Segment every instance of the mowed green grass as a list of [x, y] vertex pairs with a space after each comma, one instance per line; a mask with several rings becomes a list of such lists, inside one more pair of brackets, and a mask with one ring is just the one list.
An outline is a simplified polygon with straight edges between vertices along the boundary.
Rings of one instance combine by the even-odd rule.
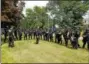
[[[47, 42], [47, 41], [40, 40], [40, 43], [39, 44], [35, 44], [35, 40], [24, 40], [20, 41], [15, 41], [15, 47], [13, 48], [9, 48], [7, 43], [3, 44], [1, 47], [1, 62], [4, 63], [89, 63], [89, 59], [88, 56], [89, 58], [88, 50], [86, 49], [79, 48], [78, 50], [70, 48], [70, 45], [69, 47], [65, 47], [64, 44], [62, 45], [51, 42]], [[80, 40], [81, 46], [82, 44]]]

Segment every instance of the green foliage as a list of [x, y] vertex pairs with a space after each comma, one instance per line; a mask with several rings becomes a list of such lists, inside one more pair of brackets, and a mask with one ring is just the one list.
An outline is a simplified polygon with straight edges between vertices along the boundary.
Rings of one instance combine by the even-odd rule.
[[56, 21], [58, 21], [59, 25], [60, 26], [65, 29], [65, 28], [70, 27], [68, 28], [74, 29], [81, 28], [82, 24], [83, 24], [82, 20], [83, 18], [82, 17], [86, 12], [89, 8], [89, 3], [88, 5], [89, 1], [82, 1], [84, 2], [80, 1], [65, 1], [59, 0], [61, 1], [54, 0], [56, 1], [49, 1], [49, 3], [47, 5], [48, 12], [49, 10], [51, 13], [51, 15], [55, 15], [54, 20], [56, 16]]
[[[36, 6], [32, 9], [28, 8], [26, 11], [26, 17], [22, 20], [21, 25], [23, 28], [35, 28], [39, 26], [39, 27], [43, 28], [47, 28], [51, 27], [56, 24], [59, 24], [59, 27], [64, 28], [62, 29], [69, 28], [74, 30], [77, 29], [82, 29], [83, 24], [82, 19], [83, 19], [82, 17], [86, 12], [89, 8], [89, 1], [85, 0], [86, 1], [82, 0], [76, 1], [77, 0], [69, 1], [65, 1], [59, 0], [61, 1], [54, 0], [56, 1], [51, 0], [53, 1], [50, 0], [46, 7], [42, 7]], [[50, 13], [50, 15], [46, 14], [49, 13]]]
[[[48, 26], [47, 20], [48, 22], [48, 16], [46, 8], [44, 7], [35, 6], [33, 9], [28, 8], [26, 11], [26, 16], [23, 20], [21, 24], [22, 27], [25, 28], [37, 28], [38, 27], [43, 28], [47, 28], [48, 27], [47, 24]], [[23, 25], [24, 25], [24, 26], [23, 27]]]

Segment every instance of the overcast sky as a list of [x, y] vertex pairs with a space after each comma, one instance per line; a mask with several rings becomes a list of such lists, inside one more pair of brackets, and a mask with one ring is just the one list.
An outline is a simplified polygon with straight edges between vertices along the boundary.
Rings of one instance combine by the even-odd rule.
[[47, 6], [45, 5], [49, 2], [47, 1], [25, 1], [25, 7], [23, 11], [23, 14], [25, 14], [26, 9], [29, 8], [33, 8], [35, 6]]
[[[25, 1], [25, 6], [23, 12], [24, 15], [25, 13], [27, 8], [33, 8], [35, 6], [47, 6], [45, 5], [49, 2], [47, 1]], [[89, 20], [89, 10], [86, 15], [83, 17], [88, 20]]]
[[84, 17], [85, 19], [89, 21], [89, 9]]

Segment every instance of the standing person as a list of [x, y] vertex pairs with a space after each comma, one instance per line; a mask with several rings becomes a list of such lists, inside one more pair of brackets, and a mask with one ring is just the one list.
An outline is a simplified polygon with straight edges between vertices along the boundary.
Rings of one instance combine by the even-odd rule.
[[43, 39], [46, 40], [46, 31], [44, 29], [43, 34]]
[[87, 42], [87, 29], [83, 34], [83, 38], [82, 42], [83, 40], [83, 44], [82, 48], [85, 48], [85, 46]]
[[55, 42], [59, 44], [59, 43], [62, 44], [62, 36], [61, 32], [57, 32], [59, 33], [55, 33]]
[[8, 34], [8, 28], [4, 28], [4, 42], [6, 42]]
[[49, 38], [52, 43], [53, 41], [53, 33], [51, 32], [49, 32]]
[[44, 32], [44, 40], [49, 41], [49, 34], [47, 30], [45, 31]]
[[48, 32], [46, 30], [45, 35], [45, 39], [47, 42], [48, 38], [47, 40]]
[[31, 39], [32, 39], [32, 35], [33, 33], [31, 29], [30, 31], [31, 35]]
[[36, 32], [36, 44], [39, 44], [40, 36], [39, 37], [40, 33], [39, 29], [37, 29]]
[[73, 33], [71, 37], [71, 41], [73, 48], [77, 49], [78, 48], [78, 44], [77, 39], [75, 33]]
[[29, 39], [32, 39], [32, 31], [29, 29], [28, 33]]
[[24, 33], [24, 40], [27, 40], [27, 30], [25, 30]]
[[50, 39], [50, 35], [48, 30], [46, 33], [46, 40], [49, 41]]
[[21, 29], [18, 30], [19, 40], [22, 40], [22, 33]]
[[14, 47], [14, 39], [13, 30], [13, 26], [9, 31], [9, 40], [8, 38], [9, 43], [9, 47]]
[[42, 34], [43, 36], [42, 32], [42, 29], [40, 29], [40, 39], [42, 39]]
[[33, 30], [33, 34], [35, 40], [36, 38], [36, 30]]
[[68, 46], [68, 41], [69, 37], [68, 39], [69, 34], [68, 30], [65, 30], [63, 34], [64, 39], [65, 41], [65, 45]]
[[86, 43], [87, 45], [88, 51], [89, 49], [89, 29], [85, 31], [83, 35], [84, 35], [83, 38], [83, 46], [81, 47], [85, 48]]
[[75, 32], [75, 36], [77, 40], [78, 46], [79, 48], [80, 46], [78, 40], [80, 36], [80, 32], [76, 31]]

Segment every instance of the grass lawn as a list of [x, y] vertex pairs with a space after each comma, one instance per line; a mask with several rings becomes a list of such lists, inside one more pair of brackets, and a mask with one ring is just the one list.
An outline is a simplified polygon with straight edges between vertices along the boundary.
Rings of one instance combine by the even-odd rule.
[[[39, 44], [35, 44], [35, 40], [23, 40], [21, 41], [15, 41], [15, 47], [13, 48], [9, 48], [7, 44], [8, 43], [3, 44], [1, 47], [1, 55], [2, 53], [1, 59], [2, 63], [89, 63], [89, 59], [88, 56], [89, 58], [88, 50], [86, 49], [79, 48], [78, 50], [70, 48], [64, 46], [64, 44], [62, 45], [51, 42], [43, 41], [41, 39]], [[81, 44], [82, 46], [82, 43]]]

